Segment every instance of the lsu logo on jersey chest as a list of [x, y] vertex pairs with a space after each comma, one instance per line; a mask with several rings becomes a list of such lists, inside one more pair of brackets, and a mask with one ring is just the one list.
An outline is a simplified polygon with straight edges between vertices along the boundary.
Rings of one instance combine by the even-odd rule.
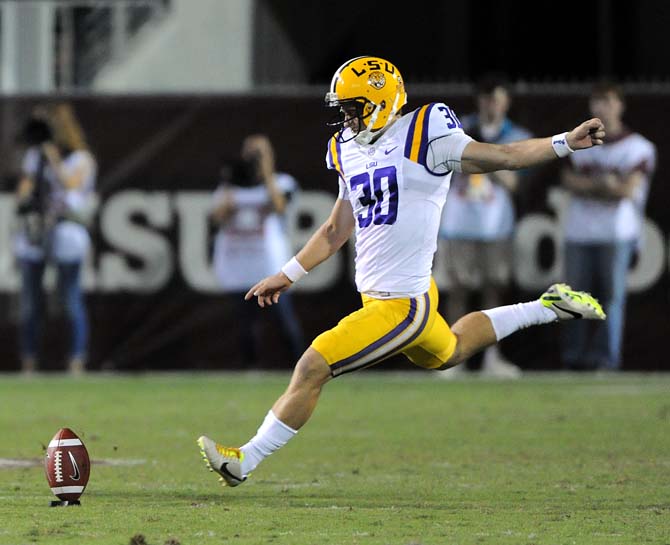
[[365, 152], [367, 156], [371, 159], [366, 162], [365, 167], [367, 170], [376, 167], [380, 164], [389, 164], [397, 160], [397, 152], [402, 147], [398, 144], [390, 143], [386, 145], [369, 147]]

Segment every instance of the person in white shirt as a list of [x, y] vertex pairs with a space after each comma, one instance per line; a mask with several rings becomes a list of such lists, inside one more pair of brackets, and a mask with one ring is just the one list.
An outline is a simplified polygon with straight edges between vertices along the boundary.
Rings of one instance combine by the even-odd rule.
[[[476, 173], [520, 169], [601, 144], [605, 133], [600, 119], [590, 119], [570, 131], [547, 138], [532, 139], [502, 145], [477, 142], [464, 133], [456, 113], [444, 103], [428, 103], [403, 116], [402, 109], [408, 101], [399, 69], [384, 58], [365, 56], [348, 60], [335, 72], [325, 103], [336, 111], [332, 125], [340, 130], [329, 140], [326, 165], [338, 174], [338, 196], [330, 217], [314, 234], [305, 246], [276, 273], [257, 282], [246, 294], [247, 301], [255, 298], [261, 307], [277, 304], [291, 285], [341, 248], [355, 231], [356, 241], [356, 285], [362, 299], [362, 307], [340, 320], [336, 326], [318, 336], [299, 359], [287, 389], [274, 404], [254, 437], [240, 448], [224, 446], [203, 435], [197, 440], [207, 465], [230, 486], [240, 485], [261, 461], [288, 442], [310, 418], [324, 385], [332, 378], [369, 367], [401, 353], [417, 366], [438, 371], [449, 368], [522, 328], [572, 318], [606, 319], [599, 304], [587, 293], [574, 291], [563, 284], [554, 284], [538, 300], [469, 313], [449, 327], [437, 310], [439, 294], [431, 273], [441, 215], [453, 171]], [[212, 422], [226, 426], [225, 412]]]
[[644, 137], [628, 128], [623, 121], [625, 103], [622, 91], [616, 84], [604, 82], [596, 84], [591, 93], [589, 104], [592, 114], [601, 118], [607, 130], [607, 137], [602, 146], [570, 156], [570, 164], [562, 173], [562, 185], [569, 191], [570, 201], [563, 221], [565, 274], [567, 282], [590, 290], [599, 297], [608, 316], [607, 322], [594, 324], [593, 336], [585, 323], [570, 323], [562, 332], [562, 361], [564, 368], [572, 370], [618, 370], [622, 364], [622, 339], [624, 330], [627, 274], [633, 253], [641, 243], [641, 230], [650, 182], [656, 163], [656, 150], [654, 144]]
[[[241, 160], [231, 165], [223, 165], [221, 182], [213, 195], [211, 216], [218, 228], [214, 243], [214, 270], [222, 291], [232, 297], [239, 330], [239, 346], [242, 364], [249, 366], [258, 363], [258, 349], [262, 342], [259, 327], [262, 321], [259, 309], [244, 303], [243, 297], [248, 288], [250, 279], [263, 277], [279, 269], [291, 254], [286, 218], [295, 204], [299, 187], [294, 177], [286, 173], [276, 171], [274, 149], [268, 137], [263, 134], [253, 134], [244, 139], [241, 152]], [[288, 296], [275, 306], [273, 314], [291, 358], [299, 358], [305, 348], [301, 324], [295, 311], [292, 298]]]
[[[479, 296], [481, 305], [488, 309], [501, 305], [511, 278], [512, 256], [512, 238], [516, 221], [513, 197], [520, 183], [520, 172], [507, 170], [488, 173], [465, 174], [456, 172], [452, 178], [451, 186], [442, 214], [438, 255], [446, 264], [447, 276], [445, 314], [450, 323], [472, 309], [469, 303], [474, 293]], [[464, 131], [478, 141], [499, 144], [503, 144], [530, 138], [532, 133], [506, 117], [512, 100], [503, 74], [490, 73], [483, 76], [476, 84], [477, 111], [462, 118]], [[500, 378], [519, 378], [522, 369], [505, 358], [495, 343], [484, 351], [480, 371], [482, 375]], [[439, 375], [444, 378], [456, 376], [471, 368], [467, 363]]]
[[47, 264], [53, 264], [57, 272], [58, 292], [70, 326], [70, 349], [68, 359], [68, 370], [77, 375], [85, 370], [89, 329], [86, 309], [80, 281], [82, 264], [91, 243], [87, 227], [94, 205], [93, 197], [97, 172], [97, 163], [85, 140], [84, 134], [70, 104], [58, 104], [39, 111], [26, 127], [29, 146], [24, 154], [21, 177], [16, 191], [19, 225], [14, 241], [14, 252], [20, 266], [22, 283], [21, 296], [20, 343], [21, 368], [24, 373], [32, 373], [38, 366], [39, 340], [44, 314], [43, 277]]

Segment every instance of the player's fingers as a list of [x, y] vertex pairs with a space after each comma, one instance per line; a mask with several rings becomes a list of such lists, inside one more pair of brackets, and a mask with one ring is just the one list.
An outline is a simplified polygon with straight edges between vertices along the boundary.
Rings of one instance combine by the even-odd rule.
[[590, 136], [602, 128], [600, 120], [594, 118], [586, 121], [581, 124], [576, 130], [576, 135], [580, 138], [587, 135]]
[[259, 287], [261, 283], [258, 283], [248, 290], [244, 298], [245, 300], [249, 300], [253, 297], [258, 295], [259, 291]]
[[265, 304], [264, 305], [263, 297], [261, 296], [257, 296], [257, 303], [259, 307], [264, 308]]
[[281, 293], [278, 290], [272, 297], [272, 299], [274, 303], [278, 303], [279, 298]]
[[606, 136], [606, 132], [601, 128], [593, 128], [588, 131], [587, 135], [592, 138], [598, 138], [602, 139]]
[[590, 130], [595, 129], [599, 129], [604, 128], [604, 126], [602, 122], [599, 118], [592, 118], [585, 122], [585, 124], [588, 128]]

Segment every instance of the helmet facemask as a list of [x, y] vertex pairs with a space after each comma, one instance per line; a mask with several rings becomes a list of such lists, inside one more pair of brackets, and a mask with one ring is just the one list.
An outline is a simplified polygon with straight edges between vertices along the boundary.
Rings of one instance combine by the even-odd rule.
[[[341, 100], [333, 93], [328, 93], [326, 97], [326, 106], [335, 111], [327, 126], [338, 128], [337, 138], [341, 143], [355, 139], [360, 142], [360, 137], [364, 134], [372, 134], [371, 126], [374, 126], [378, 113], [382, 110], [384, 105], [380, 106], [376, 105], [369, 100], [363, 97], [359, 97]], [[345, 128], [349, 128], [351, 132], [351, 136], [345, 140], [343, 136]]]

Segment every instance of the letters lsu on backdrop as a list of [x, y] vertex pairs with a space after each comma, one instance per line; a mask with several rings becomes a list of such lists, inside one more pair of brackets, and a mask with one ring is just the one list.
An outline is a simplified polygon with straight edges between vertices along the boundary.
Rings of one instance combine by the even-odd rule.
[[[126, 190], [117, 192], [101, 203], [98, 211], [96, 237], [84, 271], [85, 290], [101, 293], [127, 292], [140, 294], [157, 292], [164, 288], [176, 273], [190, 288], [198, 292], [216, 292], [218, 288], [213, 274], [209, 246], [209, 227], [207, 217], [211, 195], [204, 191], [159, 191]], [[555, 249], [559, 247], [560, 217], [567, 204], [564, 190], [553, 187], [548, 193], [547, 203], [555, 214], [531, 213], [520, 218], [515, 235], [515, 261], [513, 269], [517, 285], [524, 290], [537, 290], [554, 280], [560, 269], [560, 256], [555, 252], [553, 262], [546, 264], [541, 263], [541, 246], [545, 240], [552, 240]], [[629, 290], [640, 293], [653, 287], [670, 267], [670, 240], [651, 219], [646, 218], [644, 228], [645, 244], [629, 276]], [[322, 223], [329, 215], [335, 196], [325, 191], [303, 190], [293, 216], [288, 219], [293, 248], [297, 249], [304, 244], [312, 233], [313, 226]], [[10, 254], [15, 204], [13, 193], [0, 192], [0, 248], [6, 248], [5, 254], [0, 254], [0, 293], [15, 293], [19, 289], [20, 279]], [[340, 253], [311, 273], [295, 289], [302, 292], [321, 291], [332, 287], [345, 273], [353, 283], [353, 258], [346, 263], [344, 254]], [[444, 285], [444, 272], [437, 261], [434, 274], [438, 286]], [[145, 219], [141, 224], [134, 219], [139, 216]], [[311, 221], [297, 221], [308, 217]], [[45, 280], [53, 284], [53, 277]]]

